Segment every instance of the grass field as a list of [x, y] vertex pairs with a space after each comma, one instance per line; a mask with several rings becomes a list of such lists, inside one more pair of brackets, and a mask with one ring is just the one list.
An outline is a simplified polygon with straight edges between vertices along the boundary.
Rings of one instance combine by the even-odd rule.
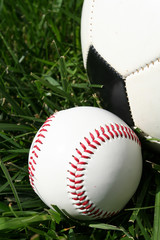
[[127, 240], [131, 239], [144, 240], [160, 240], [160, 155], [147, 147], [146, 141], [142, 141], [143, 161], [143, 176], [139, 187], [136, 193], [127, 205], [124, 210], [114, 217], [98, 222], [82, 223], [73, 221], [65, 218], [61, 213], [57, 213], [47, 208], [34, 192], [29, 184], [28, 175], [28, 152], [32, 141], [35, 134], [44, 121], [49, 116], [55, 111], [76, 106], [92, 106], [101, 107], [100, 101], [96, 94], [96, 88], [90, 85], [85, 71], [83, 65], [81, 52], [80, 35], [80, 18], [81, 14], [82, 0], [42, 0], [36, 1], [32, 0], [0, 0], [0, 239], [7, 240], [17, 239], [21, 240], [26, 239], [35, 240], [44, 239], [48, 240], [55, 239], [66, 240]]

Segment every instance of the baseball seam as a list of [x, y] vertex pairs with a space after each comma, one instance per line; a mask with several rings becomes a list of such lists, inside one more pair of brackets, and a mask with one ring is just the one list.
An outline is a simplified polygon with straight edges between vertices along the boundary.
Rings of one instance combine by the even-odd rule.
[[72, 203], [79, 212], [84, 215], [91, 217], [95, 219], [102, 218], [107, 218], [113, 216], [121, 210], [115, 211], [105, 211], [99, 208], [91, 201], [87, 195], [85, 187], [84, 179], [85, 173], [87, 166], [93, 155], [100, 146], [106, 142], [112, 140], [119, 138], [124, 138], [129, 139], [136, 142], [137, 144], [141, 145], [139, 140], [135, 133], [129, 127], [118, 124], [110, 124], [103, 126], [105, 127], [100, 126], [100, 130], [95, 129], [95, 133], [90, 133], [90, 140], [84, 136], [85, 143], [80, 143], [80, 147], [76, 149], [77, 154], [72, 156], [72, 160], [70, 163], [70, 170], [68, 170], [68, 179], [67, 177], [69, 191], [68, 192]]
[[55, 115], [51, 115], [44, 123], [40, 129], [37, 134], [37, 136], [34, 141], [33, 148], [32, 146], [32, 151], [29, 158], [29, 162], [28, 166], [29, 176], [30, 183], [33, 189], [35, 190], [34, 182], [34, 178], [36, 167], [37, 162], [39, 155], [40, 150], [41, 152], [41, 146], [44, 142], [46, 136], [45, 135], [48, 131], [48, 127], [50, 127], [50, 121], [51, 123], [54, 117], [55, 119]]

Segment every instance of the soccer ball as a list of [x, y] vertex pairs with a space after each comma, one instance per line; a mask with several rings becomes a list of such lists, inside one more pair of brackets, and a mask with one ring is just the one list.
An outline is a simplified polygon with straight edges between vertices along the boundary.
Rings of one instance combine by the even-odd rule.
[[160, 4], [160, 0], [84, 0], [84, 1], [81, 20], [81, 37], [84, 65], [86, 69], [91, 83], [104, 85], [99, 91], [102, 99], [104, 108], [112, 112], [117, 115], [126, 122], [130, 126], [140, 128], [147, 138], [151, 138], [160, 145], [160, 60], [160, 13], [159, 15]]

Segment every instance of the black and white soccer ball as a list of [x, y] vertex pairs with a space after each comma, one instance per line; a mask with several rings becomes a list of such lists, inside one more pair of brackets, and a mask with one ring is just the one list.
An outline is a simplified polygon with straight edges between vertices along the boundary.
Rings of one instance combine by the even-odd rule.
[[100, 91], [101, 98], [103, 99], [103, 106], [108, 110], [119, 116], [122, 119], [130, 126], [140, 128], [148, 138], [156, 138], [154, 141], [160, 144], [160, 72], [160, 15], [159, 11], [160, 7], [160, 0], [84, 0], [81, 21], [81, 39], [84, 64], [88, 74], [91, 83], [103, 85], [103, 87]]

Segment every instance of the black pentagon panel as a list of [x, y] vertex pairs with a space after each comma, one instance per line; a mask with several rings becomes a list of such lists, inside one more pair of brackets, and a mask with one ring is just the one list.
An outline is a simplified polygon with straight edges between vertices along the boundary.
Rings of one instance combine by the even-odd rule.
[[89, 53], [88, 51], [87, 66], [87, 72], [89, 79], [92, 84], [98, 84], [103, 85], [103, 89], [98, 89], [100, 96], [102, 100], [102, 104], [105, 109], [113, 113], [118, 116], [123, 120], [130, 126], [134, 126], [134, 123], [132, 118], [128, 101], [125, 87], [125, 83], [123, 77], [113, 68], [101, 57], [93, 46], [90, 46]]

